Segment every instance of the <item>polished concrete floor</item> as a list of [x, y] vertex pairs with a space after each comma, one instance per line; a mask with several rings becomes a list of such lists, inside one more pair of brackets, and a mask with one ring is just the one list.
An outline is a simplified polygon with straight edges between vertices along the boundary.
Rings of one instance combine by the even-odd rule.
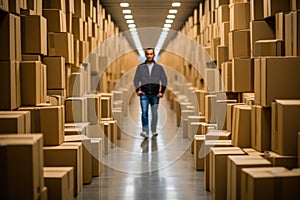
[[170, 108], [169, 102], [165, 98], [161, 99], [159, 107], [159, 117], [158, 130], [159, 134], [156, 138], [152, 136], [145, 141], [139, 134], [141, 130], [139, 99], [134, 97], [129, 105], [127, 113], [123, 118], [122, 123], [123, 134], [116, 147], [103, 157], [104, 169], [101, 176], [93, 178], [93, 183], [84, 186], [82, 190], [75, 199], [80, 200], [98, 199], [143, 200], [154, 199], [158, 200], [171, 199], [177, 200], [186, 199], [192, 200], [197, 199], [211, 200], [210, 193], [204, 190], [203, 181], [203, 172], [193, 170], [193, 157], [188, 148], [191, 142], [182, 136], [181, 128], [176, 126], [176, 118], [175, 114]]

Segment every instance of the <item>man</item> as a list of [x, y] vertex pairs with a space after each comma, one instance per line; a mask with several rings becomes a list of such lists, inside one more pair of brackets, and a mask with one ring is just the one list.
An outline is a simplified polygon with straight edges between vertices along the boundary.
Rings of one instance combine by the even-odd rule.
[[148, 114], [149, 104], [151, 107], [152, 118], [151, 123], [151, 131], [153, 136], [157, 136], [158, 134], [156, 127], [157, 127], [157, 119], [158, 115], [157, 112], [159, 101], [159, 99], [163, 97], [167, 84], [167, 78], [164, 70], [162, 66], [158, 64], [154, 61], [155, 53], [153, 48], [147, 48], [145, 51], [146, 61], [137, 67], [134, 79], [134, 85], [136, 90], [136, 94], [140, 97], [140, 102], [142, 113], [141, 119], [142, 121], [142, 131], [140, 135], [145, 138], [149, 138], [149, 127]]

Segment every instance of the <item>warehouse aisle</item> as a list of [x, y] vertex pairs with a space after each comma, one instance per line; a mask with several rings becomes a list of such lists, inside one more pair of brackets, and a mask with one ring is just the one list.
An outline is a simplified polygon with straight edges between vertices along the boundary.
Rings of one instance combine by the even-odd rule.
[[112, 149], [109, 154], [104, 156], [103, 161], [105, 164], [103, 172], [100, 177], [94, 178], [92, 184], [84, 185], [83, 189], [76, 198], [77, 200], [98, 199], [159, 199], [210, 199], [210, 193], [204, 190], [203, 181], [203, 172], [198, 172], [193, 169], [193, 157], [188, 148], [190, 142], [182, 137], [181, 129], [177, 127], [175, 122], [176, 118], [175, 114], [170, 108], [169, 102], [164, 97], [161, 101], [159, 111], [158, 137], [151, 137], [147, 140], [143, 140], [139, 135], [141, 129], [139, 103], [138, 97], [133, 97], [129, 107], [129, 111], [123, 122], [123, 132], [122, 139], [118, 141], [118, 145]]

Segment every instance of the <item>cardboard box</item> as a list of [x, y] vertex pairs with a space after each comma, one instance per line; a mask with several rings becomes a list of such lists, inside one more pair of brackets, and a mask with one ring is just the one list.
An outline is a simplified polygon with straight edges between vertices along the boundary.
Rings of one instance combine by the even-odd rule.
[[280, 167], [284, 167], [288, 169], [298, 168], [297, 167], [297, 156], [284, 156], [271, 151], [265, 151], [264, 156], [265, 159], [269, 160], [272, 164], [273, 166]]
[[70, 142], [81, 142], [83, 147], [83, 184], [88, 184], [92, 182], [92, 160], [91, 149], [92, 149], [90, 140], [87, 136], [83, 135], [69, 135], [64, 137], [65, 143], [66, 144]]
[[270, 56], [284, 56], [284, 42], [281, 40], [276, 39], [272, 40], [259, 40], [254, 43], [254, 52], [253, 56], [255, 57]]
[[78, 0], [80, 1], [74, 1], [74, 17], [78, 17], [84, 19], [85, 19], [85, 5], [83, 0]]
[[45, 186], [47, 187], [48, 191], [48, 195], [49, 199], [61, 199], [72, 200], [74, 197], [74, 174], [73, 167], [44, 167], [43, 170], [43, 174], [45, 182]]
[[233, 91], [232, 90], [232, 62], [224, 62], [223, 64], [222, 62], [221, 68], [222, 80], [224, 81], [223, 85], [224, 83], [224, 91], [229, 92]]
[[294, 11], [300, 9], [300, 1], [298, 0], [291, 0], [290, 3], [290, 10]]
[[221, 69], [221, 64], [226, 61], [228, 61], [228, 46], [223, 46], [219, 45], [218, 47], [217, 45], [217, 65], [218, 69]]
[[[0, 185], [1, 190], [0, 195], [0, 199], [38, 199], [39, 196], [44, 186], [43, 176], [42, 172], [43, 168], [42, 139], [42, 135], [38, 134], [26, 135], [12, 135], [14, 134], [4, 135], [0, 134], [0, 151], [1, 159], [0, 166], [2, 170], [0, 172], [0, 176], [1, 180]], [[18, 192], [16, 192], [16, 188], [18, 188]]]
[[103, 171], [103, 165], [101, 161], [101, 158], [103, 154], [102, 149], [102, 139], [100, 138], [91, 138], [91, 143], [92, 151], [91, 149], [92, 157], [92, 176], [95, 177], [100, 176]]
[[66, 11], [66, 4], [67, 4], [65, 0], [54, 0], [50, 1], [47, 0], [43, 1], [43, 10], [48, 9], [58, 9], [64, 13], [66, 13], [67, 9]]
[[66, 127], [64, 128], [64, 132], [65, 136], [70, 135], [84, 135], [85, 133], [85, 128], [83, 127], [79, 127], [75, 126], [77, 127]]
[[229, 5], [227, 4], [225, 4], [218, 7], [218, 19], [217, 21], [219, 25], [224, 22], [229, 22]]
[[278, 12], [275, 16], [275, 38], [279, 40], [285, 40], [285, 13], [283, 12], [279, 13]]
[[215, 0], [215, 8], [219, 8], [217, 7], [224, 5], [229, 4], [229, 0]]
[[263, 152], [271, 149], [271, 109], [269, 108], [265, 108], [261, 106], [257, 105], [253, 105], [251, 109], [251, 147], [258, 151]]
[[8, 0], [4, 0], [0, 2], [0, 10], [2, 10], [8, 12], [9, 12], [9, 1]]
[[43, 149], [44, 153], [44, 166], [47, 167], [73, 167], [74, 177], [73, 187], [74, 189], [74, 196], [78, 196], [76, 195], [79, 194], [81, 190], [83, 185], [82, 181], [83, 173], [83, 162], [82, 143], [80, 142], [75, 142], [71, 143], [66, 144], [65, 143], [59, 146], [44, 147]]
[[[229, 99], [223, 100], [220, 99], [220, 100], [217, 100], [217, 129], [222, 130], [226, 130], [227, 128], [227, 113], [226, 115], [227, 109], [227, 104], [234, 103], [238, 102], [236, 101], [238, 100], [233, 100]], [[218, 97], [216, 98], [218, 99]]]
[[73, 16], [74, 12], [74, 0], [66, 0], [66, 12], [72, 14]]
[[300, 153], [300, 133], [298, 133], [298, 168], [300, 168], [300, 155], [299, 157]]
[[[23, 61], [25, 62], [21, 62], [20, 66], [21, 82], [21, 99], [22, 105], [27, 106], [34, 106], [39, 104], [43, 102], [41, 100], [42, 98], [42, 94], [41, 92], [42, 86], [46, 83], [42, 83], [41, 76], [42, 73], [42, 69], [41, 62], [37, 61]], [[47, 93], [43, 90], [43, 94]]]
[[1, 101], [0, 106], [0, 110], [13, 110], [17, 108], [21, 105], [21, 101], [20, 72], [20, 67], [19, 62], [11, 61], [0, 61], [1, 72], [0, 79], [0, 91], [1, 89], [0, 97]]
[[16, 114], [4, 115], [0, 114], [0, 119], [1, 133], [19, 133], [24, 134], [25, 132], [25, 126], [24, 122], [25, 122], [23, 114]]
[[204, 158], [204, 189], [211, 191], [212, 190], [210, 180], [210, 175], [211, 171], [210, 164], [210, 152], [213, 147], [232, 147], [232, 145], [231, 140], [205, 140], [204, 144], [204, 148], [202, 148], [199, 152], [199, 158]]
[[256, 21], [251, 21], [250, 24], [250, 31], [251, 53], [251, 57], [255, 57], [253, 56], [258, 55], [260, 54], [257, 52], [255, 52], [255, 50], [254, 46], [256, 41], [261, 40], [267, 40], [274, 39], [275, 37], [275, 31], [269, 23], [265, 20], [260, 20]]
[[22, 33], [22, 53], [47, 55], [47, 22], [46, 18], [43, 17], [38, 15], [29, 15], [27, 16], [23, 16], [21, 17], [21, 21], [22, 27], [21, 25]]
[[217, 38], [213, 38], [211, 42], [212, 51], [211, 52], [211, 59], [213, 60], [217, 60], [217, 46], [220, 45], [220, 39], [218, 36]]
[[229, 132], [225, 130], [209, 130], [205, 136], [207, 137], [204, 139], [209, 140], [230, 140], [231, 138], [231, 132]]
[[107, 96], [105, 96], [101, 95], [100, 98], [100, 106], [101, 120], [110, 119], [112, 117], [111, 112], [111, 97]]
[[200, 105], [199, 104], [200, 108], [200, 112], [202, 116], [205, 116], [205, 96], [210, 94], [208, 91], [204, 90], [200, 90], [199, 95], [200, 95], [200, 99], [199, 103]]
[[228, 22], [224, 22], [220, 24], [220, 29], [219, 34], [221, 39], [220, 43], [221, 45], [228, 46], [228, 36], [230, 25], [230, 23]]
[[68, 96], [72, 97], [79, 97], [83, 96], [84, 92], [84, 79], [83, 74], [79, 72], [80, 73], [71, 73], [70, 77], [69, 78], [69, 85], [68, 92], [69, 92]]
[[254, 88], [254, 68], [253, 59], [247, 58], [243, 59], [239, 58], [233, 58], [232, 61], [232, 91], [235, 92], [252, 92]]
[[[73, 14], [72, 14], [68, 12], [66, 14], [66, 31], [73, 34], [73, 30], [72, 32], [73, 27], [72, 18]], [[77, 57], [75, 56], [74, 56], [75, 58]]]
[[100, 112], [100, 100], [99, 96], [95, 95], [88, 95], [87, 97], [86, 95], [87, 101], [87, 121], [91, 123], [92, 124], [97, 124], [100, 120], [101, 113]]
[[100, 130], [102, 130], [100, 134], [101, 134], [101, 136], [103, 143], [103, 150], [104, 154], [108, 154], [110, 151], [111, 144], [110, 141], [112, 141], [112, 133], [110, 124], [106, 121], [101, 121], [100, 124]]
[[65, 58], [63, 57], [43, 57], [43, 63], [47, 65], [47, 89], [66, 89], [65, 84]]
[[243, 168], [267, 167], [271, 167], [271, 163], [260, 156], [228, 156], [227, 163], [227, 199], [236, 200], [236, 199], [240, 199], [241, 193], [241, 172]]
[[234, 3], [229, 5], [230, 17], [230, 31], [234, 31], [239, 30], [248, 29], [251, 27], [249, 26], [250, 20], [250, 3], [248, 2], [244, 2], [246, 3]]
[[79, 129], [76, 129], [80, 131], [75, 135], [81, 135], [79, 134], [86, 135], [89, 137], [89, 132], [88, 128], [90, 125], [90, 123], [89, 122], [86, 122], [82, 123], [65, 123], [65, 128], [77, 128]]
[[229, 52], [229, 59], [240, 57], [250, 57], [250, 30], [238, 30], [240, 31], [236, 31], [230, 32], [228, 36], [229, 36], [228, 40], [229, 44], [228, 48]]
[[214, 92], [219, 91], [220, 87], [219, 89], [220, 79], [220, 73], [217, 69], [213, 68], [206, 68], [205, 71], [205, 78], [206, 80], [205, 89], [210, 92]]
[[245, 105], [235, 105], [233, 108], [232, 127], [232, 144], [233, 146], [242, 147], [251, 147], [251, 106]]
[[264, 0], [250, 0], [250, 19], [251, 21], [255, 20], [259, 20], [264, 19], [264, 12], [263, 8], [264, 10], [263, 3], [264, 5]]
[[[296, 57], [268, 57], [264, 58], [255, 59], [254, 73], [255, 73], [254, 79], [255, 87], [254, 85], [255, 99], [255, 104], [260, 105], [264, 107], [271, 107], [271, 102], [277, 99], [296, 99], [300, 98], [300, 94], [297, 93], [298, 87], [300, 84], [300, 80], [297, 75], [300, 72], [299, 69], [300, 58]], [[280, 87], [275, 87], [280, 79]]]
[[67, 33], [48, 33], [48, 56], [61, 56], [65, 57], [65, 62], [71, 64], [75, 63], [74, 62], [74, 55], [73, 34]]
[[273, 151], [279, 154], [289, 156], [297, 156], [297, 134], [300, 127], [299, 123], [296, 122], [299, 116], [300, 106], [300, 100], [275, 100], [275, 102], [272, 102], [272, 142], [271, 146]]
[[210, 123], [216, 123], [217, 119], [217, 109], [216, 111], [217, 107], [216, 100], [216, 95], [206, 95], [205, 98], [205, 122]]
[[43, 136], [44, 145], [59, 145], [63, 143], [64, 139], [64, 107], [62, 106], [46, 106], [44, 107], [20, 107], [19, 110], [24, 111], [30, 111], [31, 119], [31, 130], [33, 133], [37, 133], [42, 132]]
[[227, 182], [227, 157], [230, 155], [244, 155], [245, 153], [238, 147], [213, 147], [211, 150], [210, 155], [210, 159], [211, 163], [210, 167], [211, 171], [211, 177], [210, 181], [212, 184], [212, 191], [211, 189], [212, 198], [216, 200], [223, 199], [227, 196], [227, 191], [225, 186]]
[[194, 151], [194, 169], [197, 170], [204, 170], [204, 159], [203, 157], [199, 157], [199, 153], [204, 146], [205, 136], [206, 135], [194, 135], [194, 141], [193, 145]]
[[242, 169], [241, 176], [241, 199], [247, 199], [251, 200], [258, 199], [293, 199], [299, 197], [300, 193], [298, 188], [300, 187], [300, 173], [295, 171], [291, 171], [281, 167], [277, 167], [267, 168], [246, 168]]
[[[193, 141], [194, 137], [194, 135], [196, 135], [198, 131], [198, 126], [194, 124], [191, 123], [196, 122], [204, 122], [205, 120], [205, 116], [193, 115], [189, 116], [187, 116], [187, 137], [191, 140]], [[193, 149], [191, 152], [193, 153]]]
[[[66, 19], [66, 14], [60, 10], [56, 9], [43, 9], [43, 18], [44, 16], [47, 20], [47, 32], [67, 32]], [[52, 2], [50, 1], [45, 1], [48, 2]]]
[[263, 4], [264, 12], [264, 18], [271, 17], [271, 16], [275, 16], [275, 14], [283, 11], [284, 12], [288, 12], [290, 9], [290, 1], [272, 0], [264, 0], [264, 6]]
[[[12, 133], [31, 133], [31, 119], [30, 112], [26, 111], [0, 111], [0, 114], [3, 123], [1, 130], [2, 133], [6, 132], [7, 133], [11, 132]], [[17, 122], [17, 125], [8, 126], [10, 125], [7, 123], [7, 120], [12, 120], [15, 122]], [[11, 129], [11, 127], [13, 131], [9, 131], [6, 129]], [[5, 116], [10, 116], [10, 117], [5, 119]], [[18, 120], [20, 120], [23, 118], [23, 122]], [[6, 122], [4, 122], [5, 120]], [[23, 114], [23, 117], [22, 116]], [[5, 129], [7, 130], [4, 130]], [[25, 130], [22, 130], [23, 129]], [[18, 130], [20, 131], [17, 131]]]
[[293, 46], [292, 44], [293, 52], [293, 56], [300, 56], [300, 33], [299, 35], [300, 27], [300, 11], [295, 11], [293, 12], [292, 13], [292, 22], [293, 20], [292, 29], [292, 33], [293, 35], [292, 40]]
[[0, 12], [0, 33], [2, 37], [1, 37], [0, 41], [3, 46], [0, 51], [0, 60], [7, 61], [15, 61], [16, 59], [16, 43], [21, 41], [16, 41], [17, 28], [16, 25], [15, 16], [12, 14], [4, 12]]
[[83, 35], [83, 22], [82, 18], [78, 18], [74, 17], [72, 19], [72, 33], [74, 34], [74, 38], [75, 40], [84, 41], [83, 38], [84, 40]]
[[226, 105], [226, 123], [227, 121], [226, 127], [227, 129], [226, 130], [230, 132], [232, 131], [233, 127], [232, 128], [233, 116], [233, 109], [235, 105], [246, 105], [243, 103], [230, 103]]
[[84, 97], [70, 97], [65, 100], [65, 119], [67, 123], [86, 122], [87, 122], [87, 99]]
[[18, 16], [14, 15], [14, 19], [15, 33], [14, 35], [15, 39], [15, 55], [16, 61], [20, 61], [22, 58], [22, 53], [21, 49], [22, 51], [21, 44], [21, 20], [20, 16]]
[[285, 31], [284, 29], [285, 35], [285, 46], [286, 56], [292, 56], [294, 55], [293, 48], [293, 16], [293, 12], [292, 12], [285, 14], [284, 21], [285, 19]]
[[253, 155], [256, 156], [264, 156], [264, 153], [262, 152], [260, 152], [252, 148], [242, 148], [244, 152], [248, 155], [253, 156]]

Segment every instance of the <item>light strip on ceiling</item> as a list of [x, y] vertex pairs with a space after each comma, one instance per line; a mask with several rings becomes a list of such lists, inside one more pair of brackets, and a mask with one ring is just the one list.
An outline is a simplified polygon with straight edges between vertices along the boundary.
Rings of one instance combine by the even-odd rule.
[[167, 18], [170, 19], [175, 19], [176, 16], [174, 15], [167, 15]]
[[123, 14], [131, 14], [131, 10], [127, 9], [123, 10], [122, 9]]
[[179, 2], [173, 2], [172, 5], [172, 7], [180, 7], [181, 5], [181, 3]]
[[129, 3], [123, 2], [119, 4], [121, 5], [119, 6], [124, 7], [129, 7]]
[[144, 53], [142, 45], [137, 31], [135, 30], [137, 29], [130, 29], [131, 34], [137, 50], [139, 54], [140, 59], [141, 58], [144, 57]]
[[[136, 30], [136, 25], [134, 23], [133, 16], [131, 14], [131, 10], [129, 9], [126, 9], [122, 10], [122, 12], [124, 15], [125, 20], [126, 18], [126, 22], [128, 25], [129, 31], [130, 29], [131, 36], [133, 40], [137, 50], [140, 58], [144, 56], [144, 53], [138, 33]], [[122, 2], [120, 4], [120, 7], [124, 8], [128, 8], [130, 3]]]
[[170, 9], [169, 12], [171, 14], [177, 14], [178, 11], [175, 9]]
[[124, 15], [124, 18], [127, 19], [133, 19], [133, 16], [131, 15]]
[[[157, 56], [162, 48], [167, 36], [170, 29], [172, 25], [173, 21], [176, 17], [175, 14], [177, 14], [177, 9], [171, 9], [170, 8], [169, 13], [167, 16], [167, 20], [166, 18], [165, 23], [162, 29], [162, 31], [156, 45], [155, 50]], [[179, 2], [174, 2], [171, 4], [173, 8], [176, 7], [180, 7], [181, 5], [181, 3]]]

